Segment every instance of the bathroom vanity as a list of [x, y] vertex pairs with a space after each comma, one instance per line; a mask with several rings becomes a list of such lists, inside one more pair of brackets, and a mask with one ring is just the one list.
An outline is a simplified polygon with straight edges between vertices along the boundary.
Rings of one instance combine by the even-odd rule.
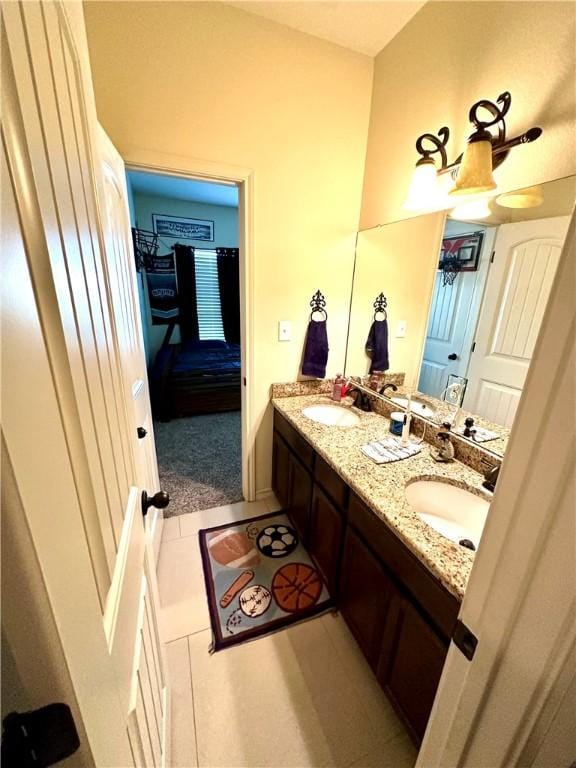
[[309, 405], [330, 401], [324, 395], [274, 398], [273, 488], [283, 508], [289, 512], [300, 535], [317, 564], [339, 609], [377, 678], [417, 743], [423, 738], [474, 555], [448, 541], [418, 518], [405, 499], [405, 486], [414, 480], [433, 477], [479, 489], [482, 477], [461, 463], [439, 465], [429, 456], [429, 446], [412, 458], [379, 467], [361, 453], [360, 446], [387, 433], [388, 420], [374, 413], [359, 413], [361, 423], [348, 429], [315, 424], [301, 412]]

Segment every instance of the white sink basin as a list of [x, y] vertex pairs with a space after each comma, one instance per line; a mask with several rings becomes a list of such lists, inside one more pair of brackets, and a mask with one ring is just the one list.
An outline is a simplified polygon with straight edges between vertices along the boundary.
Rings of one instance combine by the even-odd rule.
[[318, 423], [329, 426], [347, 427], [354, 426], [360, 423], [360, 417], [348, 408], [337, 405], [313, 405], [302, 410], [303, 415]]
[[423, 480], [414, 482], [406, 486], [405, 493], [408, 502], [422, 520], [445, 537], [458, 544], [462, 539], [468, 539], [478, 548], [489, 508], [489, 502], [482, 498], [468, 491], [450, 484], [436, 481]]
[[[417, 415], [426, 417], [430, 419], [435, 415], [435, 409], [425, 403], [424, 402], [412, 399], [411, 404], [411, 411]], [[407, 408], [408, 404], [408, 399], [400, 396], [395, 396], [391, 398], [393, 402], [403, 408]]]

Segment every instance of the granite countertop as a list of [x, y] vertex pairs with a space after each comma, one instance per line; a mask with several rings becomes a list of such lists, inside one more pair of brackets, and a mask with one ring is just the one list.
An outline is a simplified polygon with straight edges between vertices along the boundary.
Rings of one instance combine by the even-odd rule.
[[[474, 419], [475, 426], [494, 432], [499, 436], [491, 440], [480, 442], [474, 441], [459, 435], [462, 439], [468, 439], [473, 444], [485, 450], [490, 451], [502, 457], [505, 452], [510, 434], [510, 429], [494, 423], [462, 408], [459, 413], [459, 424], [464, 424], [464, 420], [469, 416]], [[396, 396], [407, 397], [410, 393], [413, 398], [428, 404], [434, 409], [435, 413], [430, 420], [438, 424], [446, 420], [451, 421], [454, 416], [455, 408], [451, 404], [426, 394], [408, 389], [400, 384], [396, 392], [388, 391], [385, 395], [390, 399]]]
[[273, 406], [285, 417], [378, 517], [382, 519], [453, 595], [462, 600], [474, 558], [474, 553], [453, 543], [421, 521], [405, 499], [405, 485], [419, 479], [446, 481], [466, 489], [489, 500], [492, 496], [481, 487], [483, 477], [472, 469], [456, 461], [447, 464], [434, 461], [430, 454], [430, 444], [424, 443], [421, 453], [407, 459], [379, 466], [361, 452], [360, 447], [368, 442], [390, 436], [388, 419], [378, 414], [353, 409], [361, 419], [360, 424], [352, 427], [332, 427], [316, 423], [302, 414], [302, 409], [310, 405], [334, 403], [327, 395], [312, 395], [272, 398]]

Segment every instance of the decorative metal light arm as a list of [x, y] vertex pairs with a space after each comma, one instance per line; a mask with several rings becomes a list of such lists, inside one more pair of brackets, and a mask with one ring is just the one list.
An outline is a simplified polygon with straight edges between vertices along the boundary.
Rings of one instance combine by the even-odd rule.
[[[416, 142], [416, 148], [418, 152], [422, 157], [420, 162], [426, 162], [430, 160], [432, 154], [439, 153], [441, 160], [441, 170], [447, 166], [447, 159], [446, 146], [450, 133], [448, 127], [445, 126], [438, 130], [438, 136], [430, 133], [426, 133], [420, 136]], [[424, 141], [430, 142], [434, 148], [428, 150], [424, 145]]]
[[[483, 99], [472, 105], [469, 112], [469, 119], [476, 129], [472, 136], [485, 132], [489, 133], [492, 145], [493, 167], [498, 167], [506, 158], [511, 148], [520, 144], [530, 143], [538, 139], [542, 132], [541, 127], [534, 127], [519, 135], [510, 139], [506, 139], [506, 129], [505, 118], [511, 106], [511, 94], [506, 91], [497, 98], [496, 103]], [[428, 133], [421, 135], [416, 142], [416, 148], [421, 157], [418, 163], [429, 162], [433, 154], [438, 153], [442, 162], [436, 173], [441, 174], [454, 171], [460, 164], [462, 159], [462, 153], [450, 164], [447, 160], [446, 146], [449, 136], [449, 130], [446, 126], [438, 130], [438, 136]], [[481, 117], [480, 110], [488, 112], [490, 118], [486, 120]], [[497, 128], [497, 135], [492, 134], [487, 130], [493, 127]], [[424, 146], [425, 141], [433, 145], [433, 150]]]

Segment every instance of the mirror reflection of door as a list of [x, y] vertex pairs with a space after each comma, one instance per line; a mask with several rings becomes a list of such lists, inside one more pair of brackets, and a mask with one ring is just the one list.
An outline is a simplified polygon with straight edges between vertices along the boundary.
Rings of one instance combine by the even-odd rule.
[[494, 240], [494, 228], [484, 227], [478, 224], [447, 220], [444, 236], [454, 236], [481, 231], [484, 233], [482, 249], [477, 270], [459, 273], [452, 284], [444, 284], [443, 273], [439, 269], [436, 275], [429, 316], [418, 390], [433, 397], [440, 398], [447, 385], [450, 375], [466, 376], [469, 362], [469, 356]]
[[512, 425], [553, 281], [569, 222], [569, 215], [550, 218], [501, 225], [498, 229], [495, 246], [495, 258], [488, 275], [485, 293], [475, 338], [475, 346], [468, 369], [468, 384], [463, 406], [491, 421], [506, 427]]

